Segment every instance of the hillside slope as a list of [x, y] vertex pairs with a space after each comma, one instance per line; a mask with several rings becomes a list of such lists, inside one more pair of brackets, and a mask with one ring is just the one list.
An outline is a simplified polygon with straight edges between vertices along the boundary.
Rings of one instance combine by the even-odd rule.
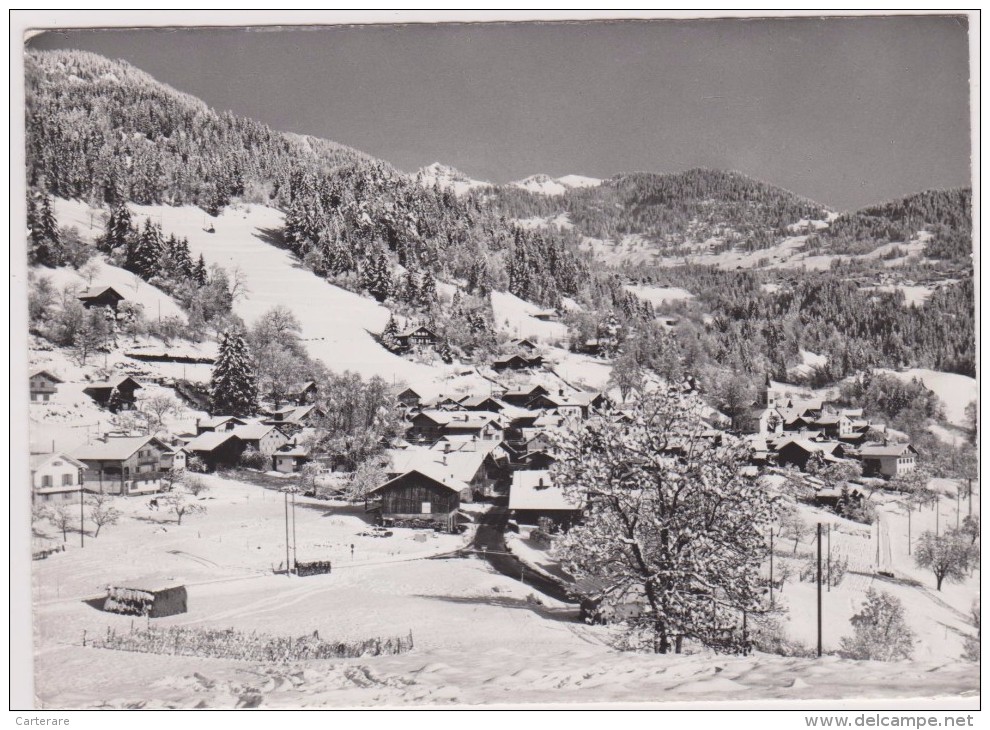
[[[439, 370], [403, 359], [388, 352], [377, 343], [372, 335], [380, 333], [388, 319], [388, 310], [371, 300], [331, 285], [299, 265], [291, 253], [268, 242], [265, 238], [282, 226], [283, 215], [279, 211], [262, 206], [246, 206], [241, 209], [229, 208], [211, 221], [215, 234], [203, 229], [204, 212], [193, 206], [172, 207], [131, 205], [132, 214], [139, 220], [147, 216], [160, 223], [166, 233], [188, 238], [194, 257], [202, 253], [208, 264], [217, 264], [230, 271], [239, 268], [246, 278], [247, 294], [234, 303], [235, 312], [250, 324], [272, 307], [281, 304], [289, 307], [300, 321], [307, 350], [335, 372], [357, 371], [368, 377], [378, 375], [389, 381], [408, 381], [432, 380], [443, 374]], [[76, 201], [56, 200], [56, 215], [67, 224], [78, 225], [78, 221], [88, 219], [89, 208]]]

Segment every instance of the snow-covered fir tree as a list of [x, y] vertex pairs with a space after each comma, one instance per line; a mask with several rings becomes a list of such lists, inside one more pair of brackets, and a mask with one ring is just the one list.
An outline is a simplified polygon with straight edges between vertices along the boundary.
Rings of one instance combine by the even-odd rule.
[[763, 486], [740, 473], [746, 461], [746, 445], [724, 434], [718, 439], [708, 438], [702, 403], [697, 397], [657, 392], [641, 397], [622, 424], [604, 415], [592, 417], [578, 430], [560, 434], [558, 446], [560, 457], [553, 467], [553, 480], [573, 503], [583, 505], [584, 517], [561, 541], [556, 550], [571, 574], [595, 579], [604, 586], [599, 610], [606, 615], [628, 604], [639, 604], [642, 609], [625, 623], [631, 645], [662, 654], [679, 648], [683, 638], [723, 651], [745, 651], [744, 614], [764, 611], [759, 568], [768, 553], [766, 538], [771, 502]]
[[205, 261], [204, 257], [201, 253], [194, 267], [193, 278], [200, 287], [205, 286], [209, 280], [208, 270]]
[[221, 337], [218, 357], [214, 366], [209, 389], [209, 404], [211, 415], [229, 415], [241, 417], [253, 415], [257, 411], [258, 391], [254, 369], [245, 339], [239, 331], [231, 330], [224, 333]]
[[382, 345], [392, 353], [400, 349], [400, 344], [398, 339], [399, 329], [395, 319], [394, 315], [390, 315], [389, 319], [381, 335]]

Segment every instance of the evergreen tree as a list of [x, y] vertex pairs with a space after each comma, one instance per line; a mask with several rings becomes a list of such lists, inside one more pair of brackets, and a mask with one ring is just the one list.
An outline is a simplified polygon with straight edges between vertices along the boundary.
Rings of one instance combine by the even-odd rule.
[[129, 245], [132, 237], [133, 229], [130, 212], [123, 202], [112, 210], [108, 219], [105, 233], [101, 240], [101, 250], [107, 253], [113, 253], [120, 249], [126, 249]]
[[245, 339], [240, 332], [232, 330], [222, 333], [218, 357], [214, 366], [209, 388], [209, 407], [212, 415], [228, 415], [240, 417], [253, 415], [257, 411], [258, 393], [253, 364], [250, 357]]
[[32, 263], [53, 267], [64, 264], [65, 254], [58, 225], [53, 212], [50, 197], [46, 195], [42, 197], [40, 207], [29, 193], [27, 212], [29, 236], [29, 257]]
[[423, 277], [418, 296], [418, 301], [423, 305], [429, 307], [436, 302], [437, 296], [436, 281], [431, 272], [427, 270]]
[[200, 254], [194, 269], [193, 278], [200, 288], [204, 286], [209, 282], [209, 276], [208, 271], [203, 254]]
[[146, 219], [141, 233], [129, 248], [125, 267], [148, 281], [161, 273], [162, 253], [163, 249], [160, 228], [149, 219]]
[[382, 345], [392, 353], [400, 349], [400, 344], [398, 338], [399, 330], [394, 315], [390, 315], [389, 319], [382, 333]]

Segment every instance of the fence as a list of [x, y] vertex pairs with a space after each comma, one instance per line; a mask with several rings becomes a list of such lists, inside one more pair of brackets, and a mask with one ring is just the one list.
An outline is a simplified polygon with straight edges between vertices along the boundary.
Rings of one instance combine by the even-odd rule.
[[362, 641], [327, 642], [320, 639], [317, 632], [297, 638], [253, 632], [249, 633], [228, 629], [201, 629], [177, 626], [137, 628], [133, 627], [129, 632], [119, 634], [108, 626], [106, 636], [87, 643], [86, 632], [83, 633], [83, 644], [98, 648], [165, 655], [229, 659], [273, 663], [283, 663], [308, 660], [405, 654], [414, 648], [411, 630], [407, 637], [375, 638]]

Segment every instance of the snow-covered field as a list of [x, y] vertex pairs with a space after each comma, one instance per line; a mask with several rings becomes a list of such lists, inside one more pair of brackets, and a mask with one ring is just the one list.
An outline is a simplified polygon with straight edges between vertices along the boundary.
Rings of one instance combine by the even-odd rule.
[[640, 299], [650, 302], [654, 307], [659, 306], [665, 303], [694, 298], [693, 294], [685, 289], [678, 287], [663, 287], [639, 285], [628, 285], [624, 288], [635, 295]]
[[965, 408], [969, 403], [977, 400], [978, 394], [978, 385], [975, 378], [955, 373], [949, 373], [919, 368], [912, 368], [899, 371], [889, 370], [880, 370], [902, 380], [909, 381], [914, 378], [919, 379], [940, 398], [945, 408], [946, 420], [953, 425], [966, 426]]
[[[360, 537], [364, 523], [355, 512], [338, 505], [300, 498], [296, 510], [299, 559], [333, 559], [333, 574], [296, 579], [270, 573], [284, 558], [284, 502], [278, 493], [220, 478], [211, 478], [207, 514], [186, 517], [181, 528], [165, 515], [147, 510], [144, 499], [125, 502], [126, 518], [79, 549], [71, 532], [68, 550], [35, 564], [36, 693], [42, 707], [231, 707], [249, 704], [279, 707], [625, 702], [740, 702], [764, 699], [963, 696], [978, 699], [977, 667], [943, 656], [893, 665], [837, 659], [789, 659], [766, 655], [727, 657], [704, 652], [664, 656], [623, 653], [612, 649], [609, 629], [576, 623], [574, 608], [537, 594], [525, 584], [496, 573], [478, 558], [427, 559], [430, 555], [455, 549], [464, 538], [448, 536], [415, 541], [413, 531], [399, 530], [390, 538]], [[189, 613], [153, 620], [154, 624], [237, 629], [295, 636], [317, 633], [324, 640], [413, 634], [416, 649], [404, 655], [277, 665], [121, 652], [82, 646], [83, 630], [90, 638], [112, 629], [127, 632], [133, 619], [104, 613], [84, 602], [110, 581], [155, 578], [181, 580], [187, 584]]]

